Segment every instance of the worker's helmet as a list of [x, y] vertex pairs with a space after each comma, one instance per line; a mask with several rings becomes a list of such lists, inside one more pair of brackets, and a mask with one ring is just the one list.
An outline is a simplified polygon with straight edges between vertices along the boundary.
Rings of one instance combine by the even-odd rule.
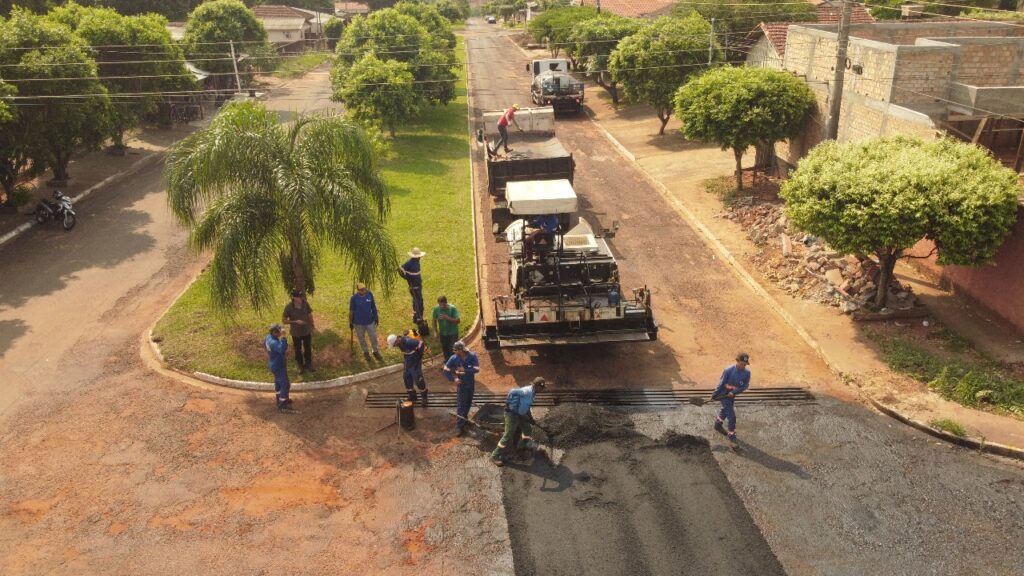
[[465, 351], [466, 347], [465, 343], [461, 341], [458, 341], [454, 343], [453, 348], [454, 351]]
[[546, 380], [542, 377], [537, 377], [532, 380], [532, 385], [540, 389], [544, 389], [546, 386]]
[[398, 339], [398, 336], [394, 334], [391, 334], [387, 336], [386, 340], [388, 347], [394, 347]]
[[513, 104], [512, 107], [513, 109], [518, 110], [520, 109], [520, 105], [518, 104]]

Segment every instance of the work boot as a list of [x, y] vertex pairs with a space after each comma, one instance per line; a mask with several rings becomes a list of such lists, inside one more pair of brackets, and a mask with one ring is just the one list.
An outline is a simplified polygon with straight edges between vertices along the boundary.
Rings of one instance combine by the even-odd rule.
[[727, 438], [728, 436], [728, 439], [731, 443], [735, 444], [739, 443], [735, 432], [729, 432]]
[[465, 433], [465, 429], [464, 427], [462, 428], [457, 428], [457, 430], [455, 434], [456, 437], [462, 437]]
[[422, 394], [422, 406], [427, 408], [428, 404], [428, 391], [423, 389]]
[[407, 393], [408, 400], [412, 403], [415, 403], [417, 398], [416, 399], [416, 394], [414, 390], [409, 390]]
[[503, 467], [504, 465], [504, 461], [500, 458], [491, 458], [491, 462], [496, 466], [499, 467]]
[[714, 429], [717, 433], [725, 435], [726, 434], [725, 430], [721, 421], [716, 421], [714, 425]]
[[383, 361], [383, 358], [380, 352], [378, 351], [374, 351], [373, 354], [374, 358], [379, 361]]
[[363, 356], [365, 360], [367, 363], [371, 362], [371, 357], [369, 353], [367, 352], [363, 352]]

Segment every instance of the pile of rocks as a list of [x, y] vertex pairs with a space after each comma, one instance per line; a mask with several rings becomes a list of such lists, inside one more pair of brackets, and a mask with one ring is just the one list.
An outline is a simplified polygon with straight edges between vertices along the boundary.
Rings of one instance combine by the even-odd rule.
[[[879, 267], [873, 260], [852, 255], [842, 255], [817, 238], [795, 230], [783, 213], [781, 205], [746, 199], [730, 207], [724, 217], [741, 225], [760, 250], [751, 258], [764, 275], [792, 295], [839, 308], [849, 314], [871, 304], [876, 296], [878, 288]], [[910, 288], [901, 285], [894, 279], [887, 288], [889, 292], [888, 307], [896, 309], [910, 309], [918, 304]]]

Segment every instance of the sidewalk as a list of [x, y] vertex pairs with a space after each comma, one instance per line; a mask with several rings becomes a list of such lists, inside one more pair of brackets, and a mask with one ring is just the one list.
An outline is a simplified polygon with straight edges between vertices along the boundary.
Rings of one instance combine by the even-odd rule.
[[[74, 157], [68, 168], [71, 179], [68, 186], [58, 188], [72, 199], [78, 200], [80, 195], [100, 190], [114, 178], [124, 177], [151, 161], [168, 149], [171, 145], [209, 122], [210, 115], [206, 120], [184, 125], [178, 125], [170, 129], [147, 128], [138, 131], [126, 140], [127, 150], [124, 156], [114, 156], [103, 150], [88, 151]], [[50, 170], [25, 185], [33, 190], [33, 199], [16, 212], [0, 212], [0, 245], [13, 238], [12, 233], [24, 231], [33, 221], [31, 216], [40, 198], [50, 198], [54, 189], [45, 183], [53, 177]]]
[[[685, 141], [678, 130], [678, 121], [674, 118], [669, 122], [664, 136], [657, 135], [659, 121], [647, 106], [613, 107], [606, 91], [588, 81], [587, 101], [594, 121], [616, 140], [626, 156], [634, 160], [661, 189], [670, 203], [707, 236], [715, 237], [727, 253], [722, 256], [730, 259], [766, 293], [776, 309], [805, 339], [843, 380], [856, 385], [869, 397], [919, 422], [928, 422], [937, 418], [950, 418], [962, 424], [972, 437], [1024, 449], [1024, 420], [970, 409], [944, 399], [928, 390], [924, 385], [890, 371], [856, 322], [834, 309], [792, 297], [764, 278], [749, 261], [756, 248], [739, 225], [722, 217], [724, 211], [720, 199], [704, 191], [702, 182], [710, 178], [731, 175], [734, 169], [732, 151], [721, 151], [717, 147]], [[901, 280], [909, 282], [935, 317], [974, 343], [978, 348], [1003, 361], [1014, 362], [1024, 359], [1024, 338], [964, 300], [944, 291], [908, 266], [898, 270]], [[743, 163], [748, 167], [753, 161], [749, 156]]]

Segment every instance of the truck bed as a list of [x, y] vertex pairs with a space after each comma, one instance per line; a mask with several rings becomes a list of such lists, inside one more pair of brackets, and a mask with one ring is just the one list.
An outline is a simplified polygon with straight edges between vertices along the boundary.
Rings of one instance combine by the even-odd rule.
[[503, 196], [507, 182], [511, 181], [567, 179], [572, 183], [575, 163], [572, 156], [556, 138], [530, 136], [517, 133], [511, 134], [510, 145], [513, 151], [506, 156], [487, 159], [488, 188], [491, 195]]

